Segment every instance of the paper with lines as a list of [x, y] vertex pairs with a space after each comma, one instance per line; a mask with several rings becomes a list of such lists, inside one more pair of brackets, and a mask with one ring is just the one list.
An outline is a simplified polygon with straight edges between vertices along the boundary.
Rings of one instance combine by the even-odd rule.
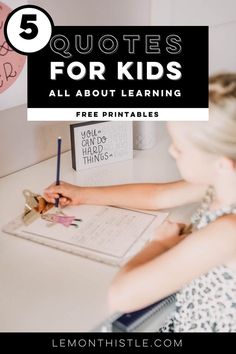
[[[51, 240], [55, 241], [59, 244], [61, 249], [65, 248], [66, 251], [74, 250], [78, 249], [78, 254], [103, 261], [107, 258], [117, 260], [110, 263], [120, 263], [124, 259], [136, 252], [142, 248], [148, 240], [152, 237], [158, 226], [166, 217], [168, 213], [133, 210], [107, 206], [82, 205], [68, 207], [63, 210], [66, 215], [82, 220], [66, 228], [63, 224], [50, 224], [47, 220], [39, 218], [28, 226], [21, 225], [20, 230], [21, 234], [28, 235], [29, 240], [32, 237], [34, 241], [46, 244]], [[55, 212], [55, 210], [50, 210], [50, 213]], [[37, 236], [36, 240], [32, 236]], [[100, 257], [94, 257], [96, 255]]]

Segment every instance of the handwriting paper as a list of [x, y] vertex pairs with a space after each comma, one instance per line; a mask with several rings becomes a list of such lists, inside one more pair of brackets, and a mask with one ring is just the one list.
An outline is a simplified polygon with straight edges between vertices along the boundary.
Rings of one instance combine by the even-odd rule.
[[23, 226], [21, 231], [39, 236], [45, 239], [53, 239], [62, 243], [80, 247], [80, 248], [99, 253], [105, 256], [110, 256], [122, 259], [129, 253], [134, 245], [139, 241], [149, 239], [153, 234], [156, 229], [157, 225], [161, 223], [167, 214], [163, 213], [149, 212], [125, 209], [107, 206], [98, 206], [83, 205], [70, 207], [63, 209], [66, 215], [73, 216], [83, 220], [78, 223], [78, 228], [72, 226], [66, 227], [61, 224], [52, 224], [42, 219], [38, 219], [28, 226]]

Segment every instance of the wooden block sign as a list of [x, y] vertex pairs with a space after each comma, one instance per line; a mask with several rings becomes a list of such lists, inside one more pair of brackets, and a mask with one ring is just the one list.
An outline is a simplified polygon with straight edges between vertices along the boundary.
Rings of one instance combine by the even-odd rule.
[[96, 122], [84, 122], [70, 125], [72, 160], [72, 167], [77, 171], [84, 170], [90, 168], [133, 158], [133, 135], [132, 122], [112, 122], [108, 121], [102, 122]]

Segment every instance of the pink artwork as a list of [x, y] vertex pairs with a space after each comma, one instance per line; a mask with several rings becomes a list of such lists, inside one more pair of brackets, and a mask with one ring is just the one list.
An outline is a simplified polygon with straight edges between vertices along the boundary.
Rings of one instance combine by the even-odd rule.
[[8, 15], [12, 10], [7, 5], [0, 1], [0, 94], [6, 90], [15, 82], [23, 68], [26, 58], [24, 55], [19, 54], [9, 47], [5, 39], [4, 34], [4, 24], [6, 19]]
[[47, 213], [49, 214], [44, 214], [40, 217], [43, 219], [51, 223], [56, 224], [61, 224], [66, 227], [67, 227], [71, 226], [78, 227], [78, 222], [80, 222], [83, 220], [79, 219], [78, 219], [74, 216], [70, 216], [51, 213]]

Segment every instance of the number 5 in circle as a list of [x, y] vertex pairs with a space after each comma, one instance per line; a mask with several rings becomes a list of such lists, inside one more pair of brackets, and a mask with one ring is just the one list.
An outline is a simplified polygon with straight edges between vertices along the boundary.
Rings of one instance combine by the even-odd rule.
[[[33, 39], [37, 36], [38, 32], [38, 28], [36, 24], [32, 22], [37, 21], [37, 15], [35, 14], [29, 15], [31, 14], [24, 14], [23, 13], [20, 27], [26, 31], [21, 32], [20, 35], [23, 38], [27, 40], [29, 40]], [[30, 29], [30, 31], [28, 34], [27, 30]]]
[[50, 39], [52, 34], [53, 22], [49, 14], [43, 9], [37, 6], [31, 5], [26, 5], [17, 8], [11, 12], [6, 20], [4, 27], [4, 32], [6, 40], [13, 49], [21, 54], [28, 54], [36, 52], [40, 50], [45, 47], [48, 43]]

